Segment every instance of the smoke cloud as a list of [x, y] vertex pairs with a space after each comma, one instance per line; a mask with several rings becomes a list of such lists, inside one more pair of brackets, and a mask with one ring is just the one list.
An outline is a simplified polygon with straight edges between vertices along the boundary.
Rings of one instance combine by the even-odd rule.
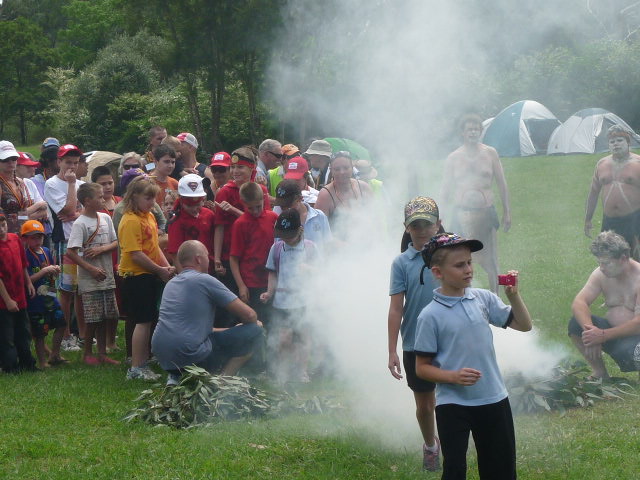
[[[371, 152], [391, 200], [368, 214], [356, 213], [349, 220], [350, 234], [344, 245], [328, 250], [321, 270], [313, 278], [309, 296], [316, 302], [308, 309], [317, 334], [330, 345], [338, 373], [350, 390], [354, 418], [397, 448], [414, 448], [420, 441], [412, 395], [405, 382], [393, 379], [387, 368], [387, 324], [389, 275], [392, 259], [399, 254], [404, 204], [417, 193], [438, 199], [443, 159], [461, 142], [454, 127], [459, 116], [470, 111], [493, 115], [505, 106], [486, 104], [489, 73], [510, 63], [516, 56], [544, 45], [550, 37], [573, 34], [577, 41], [587, 38], [594, 21], [578, 0], [564, 3], [561, 13], [553, 1], [433, 2], [417, 0], [337, 1], [331, 2], [292, 1], [284, 13], [286, 25], [270, 70], [271, 96], [283, 113], [283, 120], [294, 126], [285, 132], [285, 142], [297, 141], [303, 144], [311, 136], [349, 137], [365, 145]], [[542, 375], [558, 362], [562, 354], [541, 347], [538, 334], [494, 331], [497, 356], [505, 374], [516, 369], [526, 375]], [[524, 358], [536, 359], [534, 367], [520, 360]]]

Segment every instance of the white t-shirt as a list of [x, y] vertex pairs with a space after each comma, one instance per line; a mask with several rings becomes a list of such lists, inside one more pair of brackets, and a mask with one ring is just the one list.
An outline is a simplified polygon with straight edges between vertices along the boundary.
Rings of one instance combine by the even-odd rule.
[[27, 178], [23, 178], [24, 183], [26, 187], [33, 202], [35, 203], [43, 201], [43, 199], [37, 188], [37, 187], [33, 181]]
[[[45, 184], [44, 194], [44, 198], [54, 212], [57, 214], [64, 208], [67, 199], [68, 185], [67, 181], [60, 179], [57, 175], [48, 179]], [[68, 240], [71, 232], [71, 228], [74, 222], [70, 221], [68, 222], [62, 222], [65, 239]], [[76, 180], [75, 185], [76, 191], [84, 182], [80, 180]], [[82, 207], [80, 202], [77, 202], [76, 210], [80, 211]]]
[[[98, 212], [99, 224], [98, 232], [88, 244], [87, 242], [94, 233], [98, 224], [98, 219], [93, 218], [82, 215], [73, 223], [67, 246], [68, 249], [77, 247], [79, 254], [83, 254], [83, 250], [87, 248], [101, 246], [109, 244], [116, 240], [116, 233], [111, 219], [109, 215], [105, 213]], [[106, 279], [102, 281], [95, 280], [87, 271], [78, 266], [78, 285], [79, 293], [83, 293], [101, 290], [115, 289], [115, 282], [113, 268], [112, 255], [111, 251], [90, 259], [83, 256], [83, 259], [95, 267], [103, 269], [106, 273]]]

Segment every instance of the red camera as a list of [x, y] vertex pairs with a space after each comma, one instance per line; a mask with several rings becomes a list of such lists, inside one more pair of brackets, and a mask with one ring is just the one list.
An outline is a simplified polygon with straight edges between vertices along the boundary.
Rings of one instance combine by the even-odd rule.
[[501, 274], [503, 275], [498, 275], [498, 285], [513, 286], [517, 286], [518, 278], [516, 275], [508, 274]]

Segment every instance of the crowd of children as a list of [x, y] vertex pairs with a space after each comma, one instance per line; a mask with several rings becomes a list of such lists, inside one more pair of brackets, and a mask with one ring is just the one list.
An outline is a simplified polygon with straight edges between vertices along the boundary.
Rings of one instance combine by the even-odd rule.
[[[152, 338], [160, 310], [175, 311], [170, 298], [161, 299], [164, 286], [177, 274], [193, 268], [185, 285], [204, 274], [215, 281], [208, 287], [227, 302], [236, 298], [251, 309], [237, 307], [216, 311], [214, 328], [217, 332], [247, 321], [265, 329], [268, 364], [261, 364], [280, 381], [309, 382], [310, 330], [306, 323], [305, 279], [334, 240], [327, 215], [359, 209], [372, 191], [369, 186], [376, 175], [369, 162], [364, 165], [362, 181], [352, 179], [354, 168], [349, 155], [342, 151], [333, 156], [327, 142], [315, 140], [303, 154], [293, 145], [282, 146], [272, 139], [255, 149], [247, 146], [213, 155], [209, 168], [192, 165], [197, 142], [191, 133], [168, 138], [163, 128], [153, 128], [149, 138], [158, 143], [143, 156], [125, 154], [117, 175], [107, 166], [95, 166], [87, 180], [87, 158], [78, 147], [49, 138], [43, 142], [40, 168], [34, 180], [48, 206], [45, 216], [41, 209], [26, 211], [38, 200], [25, 196], [27, 179], [16, 179], [10, 191], [20, 201], [12, 218], [0, 208], [0, 367], [6, 372], [42, 369], [68, 362], [61, 352], [82, 349], [81, 361], [90, 366], [120, 364], [109, 353], [118, 348], [115, 337], [118, 318], [124, 318], [128, 367], [126, 379], [156, 380], [161, 376], [151, 368], [152, 345], [162, 345], [161, 364], [174, 382], [181, 369], [167, 364], [171, 325], [162, 323], [162, 339]], [[392, 264], [388, 323], [390, 372], [395, 378], [402, 379], [402, 367], [415, 400], [417, 420], [424, 439], [424, 469], [438, 470], [443, 449], [445, 478], [458, 478], [466, 468], [465, 458], [469, 431], [475, 436], [481, 478], [515, 478], [515, 440], [507, 396], [496, 362], [489, 325], [530, 330], [531, 320], [515, 286], [506, 287], [510, 308], [491, 292], [470, 288], [472, 276], [471, 253], [482, 248], [481, 242], [444, 232], [434, 200], [419, 196], [406, 204], [404, 249]], [[0, 162], [6, 175], [20, 155], [8, 141], [0, 142]], [[256, 182], [256, 174], [269, 165], [268, 156], [280, 161]], [[402, 362], [396, 351], [399, 335], [402, 339]], [[50, 329], [53, 333], [49, 347], [45, 339]], [[251, 338], [260, 338], [253, 324]], [[36, 359], [31, 354], [31, 338], [35, 346]], [[434, 411], [440, 437], [435, 432]], [[246, 357], [247, 348], [237, 349]], [[317, 197], [321, 208], [313, 208]]]

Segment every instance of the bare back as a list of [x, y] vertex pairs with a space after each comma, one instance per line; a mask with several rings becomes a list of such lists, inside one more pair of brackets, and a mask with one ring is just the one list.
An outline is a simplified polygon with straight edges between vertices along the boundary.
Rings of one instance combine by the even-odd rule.
[[607, 217], [618, 217], [630, 214], [640, 209], [640, 156], [630, 153], [629, 158], [624, 161], [617, 161], [610, 155], [600, 160], [596, 166], [593, 180], [594, 184], [600, 186], [604, 213]]

